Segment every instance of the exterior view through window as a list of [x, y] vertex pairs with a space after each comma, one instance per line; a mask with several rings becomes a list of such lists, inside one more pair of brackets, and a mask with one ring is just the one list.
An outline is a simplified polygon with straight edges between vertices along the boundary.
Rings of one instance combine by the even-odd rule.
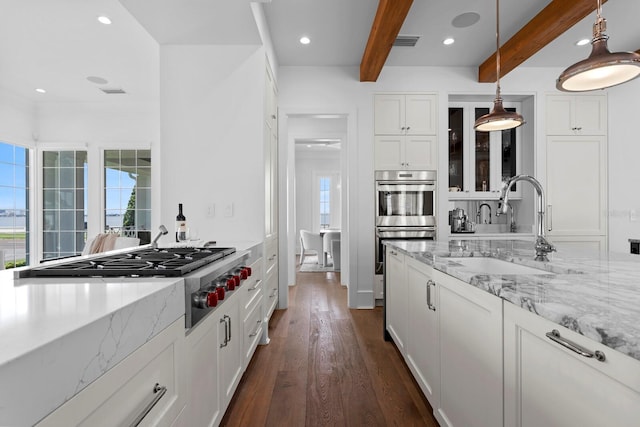
[[319, 177], [320, 187], [320, 228], [325, 229], [329, 228], [330, 224], [330, 214], [331, 210], [330, 201], [331, 177]]
[[0, 141], [0, 262], [4, 263], [6, 269], [29, 264], [29, 207], [28, 203], [29, 187], [29, 149]]
[[87, 176], [88, 170], [87, 151], [43, 151], [43, 259], [50, 259], [78, 255], [82, 252], [86, 240], [87, 220]]
[[140, 244], [150, 243], [151, 237], [151, 154], [150, 150], [105, 150], [104, 155], [105, 231], [119, 232], [123, 236], [140, 238]]

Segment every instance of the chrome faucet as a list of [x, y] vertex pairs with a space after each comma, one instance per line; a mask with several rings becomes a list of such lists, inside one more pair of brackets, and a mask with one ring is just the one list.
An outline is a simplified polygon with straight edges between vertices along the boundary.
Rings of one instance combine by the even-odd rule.
[[158, 246], [158, 241], [161, 236], [164, 235], [168, 234], [168, 231], [164, 225], [160, 225], [159, 229], [160, 231], [156, 237], [154, 239], [151, 244], [151, 248], [156, 249]]
[[491, 207], [487, 202], [480, 204], [476, 215], [477, 223], [480, 223], [482, 208], [486, 206], [489, 210], [489, 222], [487, 223], [491, 224], [492, 222], [491, 215], [492, 217], [492, 211]]
[[536, 256], [535, 261], [548, 261], [547, 253], [557, 250], [552, 244], [546, 240], [544, 229], [544, 206], [545, 208], [544, 192], [540, 183], [533, 177], [526, 175], [518, 175], [511, 178], [507, 181], [503, 182], [500, 199], [498, 205], [496, 215], [506, 214], [509, 206], [509, 192], [514, 183], [521, 181], [525, 181], [530, 183], [536, 191], [537, 195], [537, 233], [535, 245]]

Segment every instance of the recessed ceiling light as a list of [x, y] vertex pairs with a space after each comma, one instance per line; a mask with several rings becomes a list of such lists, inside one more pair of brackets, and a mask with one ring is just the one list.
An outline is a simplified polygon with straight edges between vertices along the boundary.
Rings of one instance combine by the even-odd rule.
[[99, 16], [97, 19], [99, 22], [105, 25], [110, 25], [112, 22], [110, 18], [106, 16]]
[[443, 42], [444, 45], [450, 45], [454, 43], [455, 41], [455, 39], [450, 37], [444, 39]]
[[35, 91], [39, 93], [46, 93], [46, 90], [42, 88], [36, 88]]
[[591, 39], [587, 38], [579, 40], [575, 43], [578, 46], [583, 46], [589, 44], [591, 41]]
[[86, 79], [91, 82], [93, 83], [100, 84], [107, 84], [108, 82], [108, 80], [98, 76], [88, 76]]
[[304, 37], [301, 37], [299, 41], [300, 41], [301, 44], [306, 45], [310, 43], [310, 38], [306, 36], [302, 36]]

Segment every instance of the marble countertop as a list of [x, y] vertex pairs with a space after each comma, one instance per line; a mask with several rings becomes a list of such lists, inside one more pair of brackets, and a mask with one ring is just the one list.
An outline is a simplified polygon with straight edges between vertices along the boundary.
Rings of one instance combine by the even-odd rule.
[[14, 279], [12, 270], [0, 271], [0, 425], [32, 425], [51, 412], [172, 323], [185, 315], [184, 282], [182, 278], [162, 278], [144, 279], [112, 278], [108, 279], [94, 278], [44, 278]]
[[[640, 361], [640, 258], [636, 255], [617, 253], [598, 253], [591, 251], [561, 251], [550, 254], [548, 263], [534, 261], [533, 240], [475, 240], [419, 241], [385, 240], [385, 244], [396, 248], [402, 252], [445, 273], [521, 307], [553, 322], [568, 328]], [[496, 275], [479, 274], [447, 259], [451, 257], [484, 257], [488, 256], [535, 268], [548, 270], [550, 274], [528, 275]]]

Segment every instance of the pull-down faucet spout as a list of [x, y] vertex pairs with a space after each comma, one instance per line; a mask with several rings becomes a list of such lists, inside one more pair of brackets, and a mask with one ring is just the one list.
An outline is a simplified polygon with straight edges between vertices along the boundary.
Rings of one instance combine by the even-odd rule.
[[507, 181], [503, 182], [500, 199], [498, 205], [496, 215], [506, 214], [509, 207], [509, 191], [514, 184], [519, 181], [524, 181], [530, 183], [536, 191], [537, 195], [537, 214], [536, 219], [537, 231], [535, 247], [536, 252], [536, 256], [535, 260], [540, 261], [548, 261], [547, 253], [556, 251], [555, 247], [545, 239], [544, 223], [545, 207], [544, 191], [540, 183], [533, 177], [526, 175], [518, 175], [511, 178]]

